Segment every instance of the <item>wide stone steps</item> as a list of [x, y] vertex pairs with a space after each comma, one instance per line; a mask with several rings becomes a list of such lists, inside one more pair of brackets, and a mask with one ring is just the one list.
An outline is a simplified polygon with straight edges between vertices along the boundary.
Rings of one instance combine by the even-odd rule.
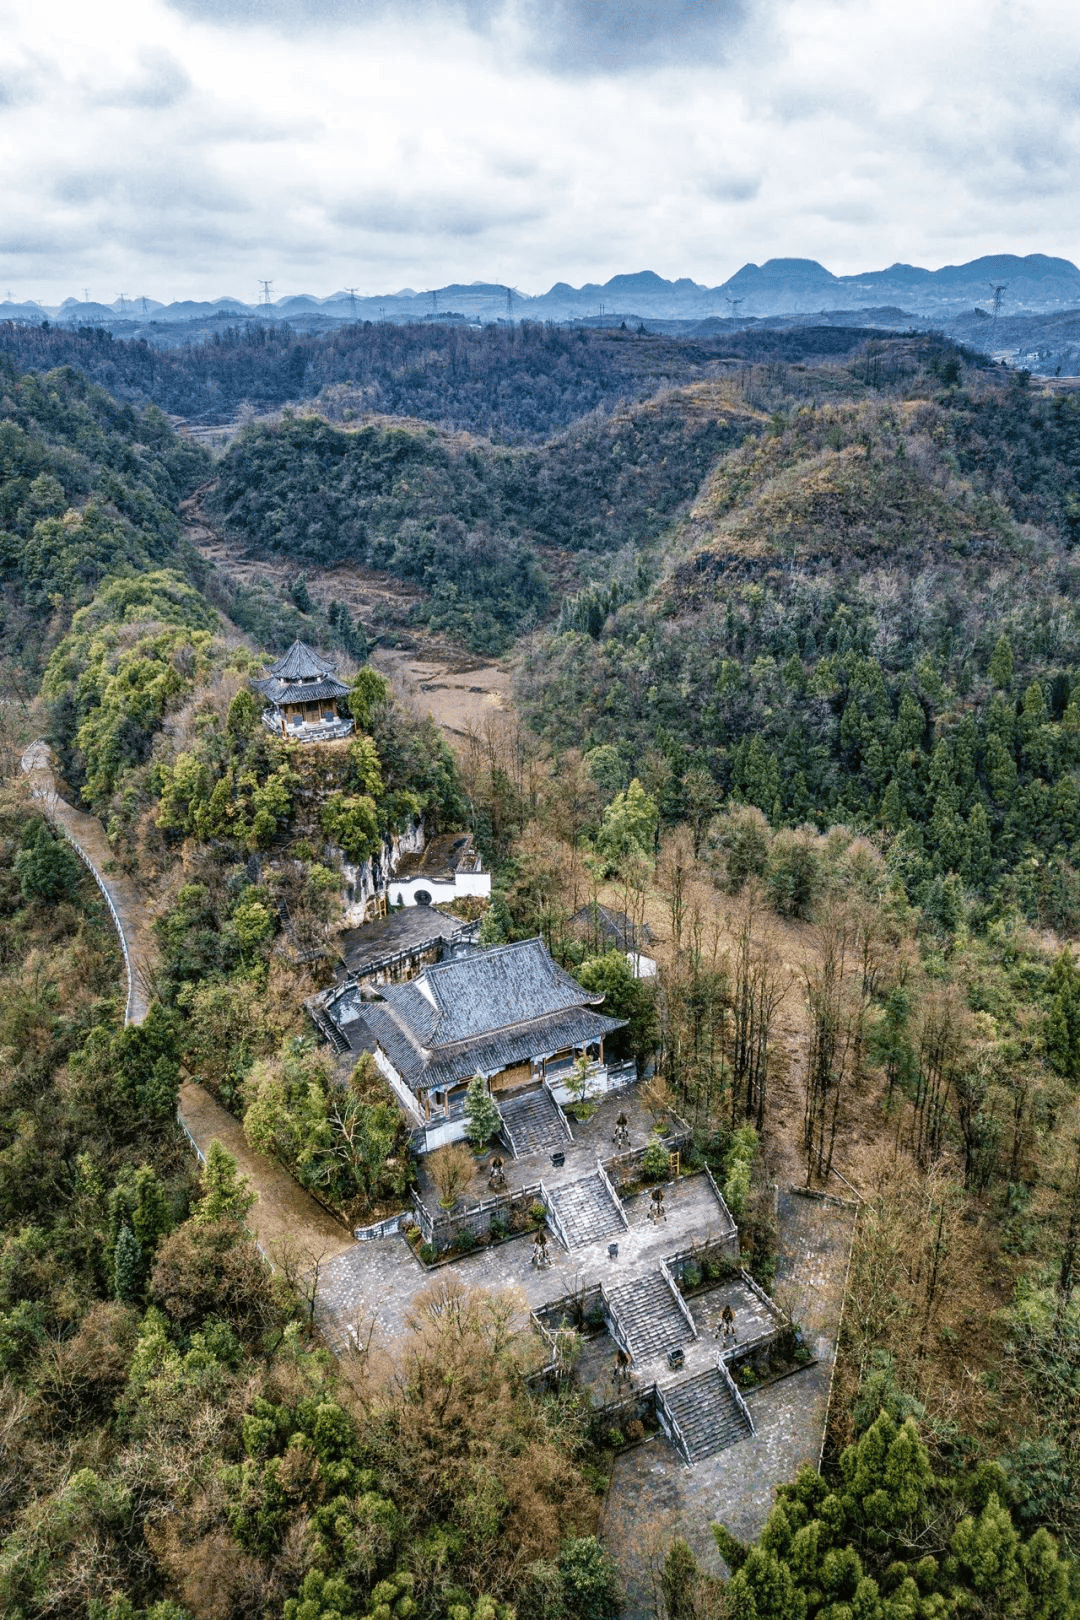
[[750, 1437], [752, 1428], [721, 1375], [715, 1368], [672, 1386], [664, 1387], [660, 1392], [662, 1400], [675, 1420], [685, 1441], [688, 1462], [698, 1462]]
[[625, 1229], [620, 1209], [597, 1171], [581, 1180], [546, 1189], [552, 1210], [554, 1225], [564, 1234], [570, 1249], [578, 1248], [599, 1240], [622, 1235]]
[[554, 1148], [565, 1147], [570, 1138], [558, 1109], [547, 1090], [541, 1088], [527, 1091], [499, 1103], [500, 1112], [513, 1144], [515, 1155], [520, 1157]]
[[635, 1361], [641, 1363], [693, 1340], [694, 1335], [675, 1298], [673, 1290], [662, 1272], [657, 1271], [605, 1290], [608, 1305]]

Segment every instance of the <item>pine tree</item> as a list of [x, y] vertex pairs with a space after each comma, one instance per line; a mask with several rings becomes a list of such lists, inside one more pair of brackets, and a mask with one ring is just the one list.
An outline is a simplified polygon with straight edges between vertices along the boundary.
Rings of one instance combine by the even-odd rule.
[[143, 1251], [129, 1226], [125, 1225], [120, 1228], [116, 1242], [113, 1259], [114, 1291], [116, 1299], [125, 1303], [131, 1303], [136, 1300], [140, 1291], [143, 1277]]
[[1048, 1011], [1044, 1039], [1047, 1056], [1053, 1068], [1071, 1080], [1080, 1077], [1080, 972], [1072, 952], [1067, 947], [1060, 954], [1047, 979]]
[[202, 1224], [222, 1219], [242, 1220], [257, 1198], [247, 1178], [237, 1174], [237, 1161], [216, 1137], [210, 1142], [200, 1180], [202, 1197], [194, 1218]]
[[1014, 674], [1014, 659], [1010, 643], [1006, 635], [1002, 634], [997, 642], [988, 667], [988, 675], [993, 686], [1007, 693], [1011, 686]]
[[476, 1148], [481, 1148], [498, 1135], [502, 1125], [502, 1119], [497, 1105], [489, 1090], [486, 1082], [480, 1074], [476, 1074], [469, 1083], [465, 1099], [466, 1137]]

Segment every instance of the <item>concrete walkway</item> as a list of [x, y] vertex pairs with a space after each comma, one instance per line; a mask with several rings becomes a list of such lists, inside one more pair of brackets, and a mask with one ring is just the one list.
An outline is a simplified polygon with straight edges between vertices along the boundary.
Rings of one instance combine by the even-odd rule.
[[59, 795], [51, 750], [43, 739], [31, 743], [22, 756], [21, 766], [28, 779], [31, 795], [39, 804], [44, 815], [66, 837], [90, 871], [106, 899], [118, 935], [126, 967], [128, 992], [125, 1010], [125, 1024], [139, 1024], [146, 1018], [151, 999], [149, 986], [156, 959], [156, 943], [148, 917], [146, 901], [132, 880], [116, 870], [115, 856], [99, 820], [75, 808]]

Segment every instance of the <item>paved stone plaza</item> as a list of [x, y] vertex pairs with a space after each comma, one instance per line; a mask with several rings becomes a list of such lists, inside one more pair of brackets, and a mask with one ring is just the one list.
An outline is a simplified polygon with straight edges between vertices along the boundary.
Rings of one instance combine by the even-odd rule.
[[[529, 1312], [552, 1300], [590, 1288], [600, 1281], [612, 1286], [695, 1242], [719, 1237], [730, 1228], [730, 1217], [716, 1199], [706, 1176], [687, 1177], [666, 1189], [667, 1220], [655, 1222], [648, 1218], [649, 1198], [644, 1193], [624, 1202], [630, 1228], [618, 1234], [619, 1258], [609, 1258], [607, 1237], [568, 1252], [552, 1239], [549, 1245], [550, 1265], [539, 1271], [531, 1264], [532, 1236], [525, 1234], [429, 1271], [421, 1265], [401, 1236], [355, 1244], [323, 1266], [319, 1281], [320, 1318], [329, 1343], [341, 1350], [361, 1323], [365, 1343], [371, 1323], [376, 1325], [372, 1343], [385, 1350], [405, 1331], [411, 1301], [434, 1280], [451, 1274], [468, 1286], [495, 1289], [514, 1288], [520, 1293], [523, 1326]], [[590, 1170], [588, 1159], [566, 1167], [571, 1179]]]
[[627, 1583], [626, 1620], [652, 1615], [652, 1566], [677, 1534], [687, 1541], [703, 1566], [719, 1574], [723, 1568], [709, 1527], [721, 1521], [741, 1539], [751, 1540], [763, 1529], [777, 1485], [793, 1477], [804, 1462], [819, 1465], [854, 1216], [853, 1209], [781, 1190], [779, 1195], [780, 1265], [774, 1292], [802, 1329], [806, 1343], [818, 1358], [817, 1363], [745, 1398], [757, 1432], [739, 1444], [688, 1467], [664, 1437], [657, 1436], [618, 1457], [604, 1510], [604, 1540], [619, 1561]]
[[[817, 1465], [822, 1443], [854, 1214], [849, 1206], [780, 1191], [777, 1208], [781, 1253], [775, 1289], [782, 1312], [736, 1275], [682, 1303], [669, 1287], [664, 1309], [653, 1312], [654, 1336], [642, 1329], [645, 1354], [634, 1356], [633, 1387], [669, 1386], [714, 1368], [724, 1343], [721, 1313], [726, 1303], [734, 1310], [739, 1353], [774, 1338], [787, 1315], [796, 1322], [817, 1362], [745, 1397], [756, 1432], [692, 1465], [660, 1434], [618, 1456], [604, 1509], [602, 1533], [626, 1575], [629, 1617], [652, 1613], [650, 1568], [676, 1534], [686, 1538], [706, 1568], [722, 1568], [709, 1527], [719, 1520], [745, 1540], [760, 1532], [778, 1484], [793, 1476], [803, 1461]], [[366, 1347], [377, 1365], [406, 1331], [415, 1298], [448, 1276], [470, 1287], [513, 1291], [523, 1332], [531, 1329], [531, 1313], [567, 1296], [587, 1296], [602, 1283], [609, 1301], [624, 1301], [630, 1325], [636, 1299], [664, 1292], [662, 1261], [732, 1237], [732, 1219], [705, 1173], [669, 1182], [664, 1189], [664, 1219], [658, 1219], [649, 1189], [619, 1200], [626, 1227], [568, 1249], [550, 1239], [550, 1265], [538, 1270], [532, 1263], [533, 1241], [528, 1233], [433, 1269], [422, 1267], [401, 1235], [357, 1244], [323, 1263], [317, 1307], [324, 1333], [335, 1349]], [[552, 1167], [549, 1154], [507, 1164], [511, 1189], [542, 1180], [556, 1199], [595, 1174], [597, 1157], [610, 1158], [613, 1120], [631, 1101], [626, 1092], [609, 1097], [567, 1151], [565, 1166]], [[617, 1341], [604, 1330], [586, 1339], [577, 1379], [599, 1406], [627, 1392], [615, 1380]], [[634, 1099], [631, 1146], [644, 1145], [650, 1123]], [[677, 1372], [668, 1363], [668, 1343], [680, 1340], [684, 1360]], [[465, 1197], [484, 1197], [487, 1183], [478, 1175]]]

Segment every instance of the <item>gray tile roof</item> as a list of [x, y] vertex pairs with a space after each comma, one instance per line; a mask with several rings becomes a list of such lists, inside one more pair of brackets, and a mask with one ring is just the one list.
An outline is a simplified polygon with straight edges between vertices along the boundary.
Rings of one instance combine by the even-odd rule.
[[480, 870], [480, 861], [470, 832], [455, 832], [436, 836], [427, 843], [423, 851], [406, 853], [399, 861], [395, 873], [397, 879], [408, 879], [423, 876], [452, 880], [457, 872]]
[[348, 695], [349, 688], [332, 676], [316, 680], [287, 683], [272, 675], [252, 682], [253, 686], [273, 703], [278, 706], [309, 702], [336, 701]]
[[623, 1026], [626, 1021], [605, 1017], [581, 1006], [433, 1052], [420, 1047], [387, 1004], [365, 1003], [363, 1017], [367, 1037], [380, 1046], [412, 1091], [422, 1092], [464, 1082], [478, 1072], [492, 1074], [510, 1066], [597, 1041]]
[[363, 1016], [370, 1038], [379, 1044], [404, 1080], [417, 1092], [466, 1080], [478, 1071], [489, 1074], [518, 1063], [594, 1042], [624, 1026], [625, 1022], [591, 1011], [604, 997], [586, 991], [556, 965], [540, 939], [470, 953], [429, 967], [414, 981], [381, 987], [381, 1001], [364, 1003]]
[[[416, 1017], [415, 1035], [425, 1045], [434, 1048], [449, 1046], [556, 1013], [600, 1003], [604, 996], [587, 991], [556, 965], [539, 937], [470, 954], [428, 967], [418, 979], [407, 985], [385, 987], [384, 997], [410, 1027]], [[430, 1002], [418, 987], [422, 981], [430, 991]]]
[[334, 667], [297, 638], [286, 653], [269, 668], [268, 675], [287, 683], [311, 680], [333, 675]]
[[625, 913], [599, 904], [589, 904], [577, 911], [570, 919], [569, 927], [577, 937], [589, 940], [596, 938], [607, 946], [614, 946], [623, 951], [639, 951], [643, 945], [650, 945], [654, 936], [647, 923], [639, 929]]

